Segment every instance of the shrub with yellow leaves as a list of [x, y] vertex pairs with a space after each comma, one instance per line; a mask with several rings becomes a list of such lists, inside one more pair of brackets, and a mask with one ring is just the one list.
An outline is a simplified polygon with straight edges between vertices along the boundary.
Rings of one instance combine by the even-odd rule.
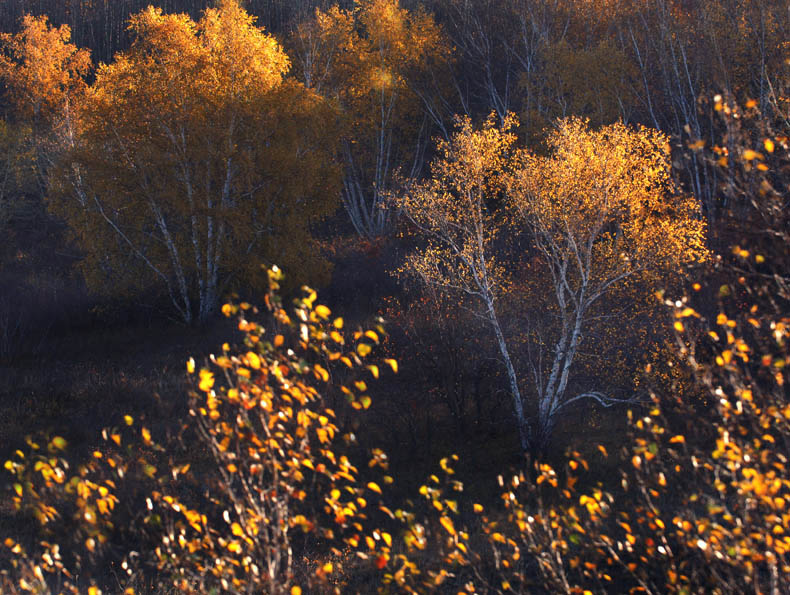
[[[104, 444], [81, 466], [70, 465], [63, 455], [67, 441], [57, 436], [43, 446], [30, 440], [30, 455], [19, 451], [4, 467], [14, 475], [12, 499], [19, 510], [40, 522], [42, 539], [30, 548], [22, 537], [4, 539], [11, 563], [0, 576], [0, 587], [11, 592], [82, 592], [89, 584], [93, 594], [107, 587], [106, 567], [121, 568], [123, 572], [111, 579], [115, 588], [134, 584], [191, 593], [224, 592], [302, 593], [342, 588], [349, 566], [368, 565], [374, 575], [390, 563], [392, 535], [373, 523], [395, 515], [383, 504], [382, 485], [390, 483], [387, 455], [375, 448], [362, 473], [346, 454], [356, 437], [342, 432], [336, 414], [324, 398], [332, 382], [352, 410], [371, 407], [366, 380], [384, 373], [374, 354], [384, 332], [383, 327], [349, 332], [308, 287], [289, 315], [277, 294], [282, 274], [275, 268], [269, 271], [270, 292], [265, 297], [268, 330], [252, 318], [263, 313], [246, 303], [223, 307], [226, 317], [236, 316], [245, 340], [238, 348], [223, 344], [221, 355], [211, 356], [203, 368], [190, 359], [186, 371], [195, 379], [181, 438], [190, 441], [186, 454], [174, 440], [157, 442], [155, 434], [126, 414], [123, 427], [103, 431]], [[386, 359], [380, 364], [397, 373], [396, 360]]]
[[109, 565], [117, 564], [123, 574], [114, 580], [116, 587], [133, 575], [138, 566], [123, 548], [129, 541], [140, 537], [131, 535], [135, 525], [143, 516], [143, 511], [128, 506], [150, 490], [157, 471], [154, 464], [157, 454], [148, 429], [141, 427], [144, 445], [139, 444], [133, 418], [126, 416], [125, 427], [103, 430], [100, 446], [79, 463], [69, 462], [67, 441], [59, 435], [47, 440], [27, 439], [27, 453], [19, 449], [3, 466], [12, 476], [12, 500], [17, 516], [16, 521], [25, 528], [12, 537], [8, 532], [3, 538], [4, 564], [0, 573], [0, 588], [3, 592], [72, 593], [88, 592], [97, 595], [102, 591], [97, 585]]
[[[276, 294], [282, 274], [276, 268], [268, 272], [272, 290], [266, 297], [269, 330], [252, 320], [259, 310], [245, 303], [222, 308], [227, 317], [236, 316], [245, 340], [239, 350], [224, 344], [222, 354], [211, 358], [206, 367], [198, 370], [191, 359], [187, 369], [196, 376], [196, 390], [191, 394], [189, 414], [202, 447], [208, 451], [211, 468], [201, 473], [203, 496], [192, 503], [172, 489], [152, 494], [152, 519], [168, 528], [156, 550], [160, 570], [170, 574], [174, 588], [187, 592], [205, 592], [216, 587], [229, 592], [289, 593], [342, 584], [343, 560], [359, 558], [381, 567], [387, 564], [392, 539], [388, 533], [371, 527], [371, 520], [389, 510], [381, 504], [382, 490], [376, 481], [361, 482], [360, 471], [342, 450], [354, 441], [353, 435], [341, 433], [336, 413], [321, 396], [339, 366], [353, 373], [341, 389], [354, 409], [368, 408], [371, 403], [364, 376], [379, 377], [379, 366], [369, 361], [383, 329], [343, 333], [343, 319], [333, 318], [328, 307], [316, 303], [316, 293], [306, 287], [292, 314], [287, 313]], [[319, 554], [302, 564], [309, 547], [318, 542], [330, 561]], [[387, 466], [386, 455], [375, 451], [370, 467]]]

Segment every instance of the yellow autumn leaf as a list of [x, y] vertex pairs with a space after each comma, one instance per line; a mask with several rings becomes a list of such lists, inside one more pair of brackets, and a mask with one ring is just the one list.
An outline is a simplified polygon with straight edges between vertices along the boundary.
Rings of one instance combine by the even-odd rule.
[[205, 368], [200, 371], [199, 375], [200, 379], [199, 384], [199, 389], [203, 392], [207, 392], [211, 390], [214, 384], [214, 374]]
[[254, 352], [250, 351], [246, 355], [247, 364], [252, 368], [256, 370], [260, 369], [261, 365], [261, 360], [259, 356]]
[[318, 364], [313, 365], [313, 369], [317, 377], [319, 377], [323, 382], [327, 382], [330, 376], [327, 370]]
[[743, 150], [743, 158], [748, 161], [751, 161], [757, 159], [762, 160], [763, 156], [759, 153], [751, 149]]
[[67, 441], [63, 438], [59, 436], [55, 436], [51, 441], [52, 447], [58, 450], [64, 450], [67, 445]]
[[450, 535], [456, 535], [456, 531], [453, 523], [451, 519], [447, 516], [443, 516], [439, 519], [441, 524]]

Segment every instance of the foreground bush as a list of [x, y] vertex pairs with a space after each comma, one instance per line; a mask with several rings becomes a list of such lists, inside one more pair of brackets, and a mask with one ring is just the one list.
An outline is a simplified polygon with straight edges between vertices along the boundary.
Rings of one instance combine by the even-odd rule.
[[[336, 569], [327, 556], [342, 556], [341, 550], [351, 548], [360, 557], [386, 564], [391, 537], [385, 532], [369, 528], [379, 504], [381, 489], [377, 483], [360, 481], [358, 469], [344, 453], [343, 445], [354, 441], [351, 435], [342, 436], [335, 421], [336, 413], [323, 402], [318, 387], [329, 381], [332, 362], [378, 376], [378, 366], [362, 364], [380, 338], [376, 331], [356, 332], [349, 341], [341, 333], [343, 319], [329, 320], [329, 308], [314, 304], [315, 292], [310, 292], [296, 307], [293, 320], [279, 304], [273, 292], [267, 299], [275, 332], [269, 333], [259, 324], [246, 320], [247, 314], [256, 312], [255, 308], [225, 306], [226, 315], [240, 312], [239, 329], [245, 332], [244, 349], [235, 353], [225, 344], [222, 356], [211, 358], [211, 366], [199, 370], [198, 391], [191, 395], [189, 415], [193, 418], [202, 447], [210, 452], [212, 464], [199, 505], [193, 505], [173, 494], [155, 494], [153, 510], [161, 514], [163, 526], [171, 527], [156, 550], [160, 570], [177, 579], [174, 584], [185, 591], [204, 592], [219, 585], [226, 591], [280, 593], [323, 584]], [[360, 374], [354, 383], [343, 388], [352, 406], [367, 408], [371, 402]], [[297, 578], [297, 557], [308, 541], [321, 543], [322, 551], [310, 559]], [[269, 274], [275, 291], [280, 275], [275, 270]], [[385, 464], [386, 458], [377, 457], [371, 464]], [[190, 359], [189, 372], [195, 371]]]
[[[383, 331], [357, 331], [347, 336], [340, 318], [331, 319], [329, 308], [315, 303], [316, 294], [309, 289], [289, 316], [276, 293], [281, 275], [276, 268], [269, 273], [271, 289], [265, 301], [271, 331], [247, 318], [259, 312], [248, 304], [224, 306], [226, 316], [240, 315], [238, 327], [244, 334], [243, 346], [232, 348], [228, 344], [199, 371], [191, 358], [186, 367], [195, 377], [196, 390], [190, 395], [189, 414], [181, 433], [182, 440], [189, 440], [188, 452], [180, 452], [176, 442], [157, 444], [150, 430], [126, 415], [124, 427], [104, 431], [104, 446], [94, 452], [91, 460], [74, 468], [63, 455], [67, 442], [57, 436], [44, 445], [29, 441], [30, 454], [20, 452], [5, 466], [14, 476], [14, 502], [21, 515], [38, 521], [40, 540], [5, 539], [11, 558], [2, 578], [8, 591], [97, 592], [108, 584], [107, 567], [123, 568], [131, 593], [136, 585], [190, 592], [238, 592], [297, 593], [342, 586], [343, 562], [360, 560], [376, 570], [388, 564], [393, 537], [385, 531], [373, 527], [376, 518], [393, 514], [379, 502], [383, 491], [378, 482], [360, 480], [360, 472], [344, 452], [354, 443], [354, 435], [342, 433], [320, 393], [339, 366], [345, 369], [346, 384], [335, 383], [353, 410], [370, 407], [364, 376], [378, 377], [382, 372], [376, 364], [365, 364]], [[386, 455], [376, 450], [366, 467], [387, 467]], [[385, 361], [395, 371], [395, 360]], [[140, 549], [128, 552], [131, 543]]]
[[[708, 320], [682, 301], [673, 306], [679, 347], [707, 399], [693, 405], [678, 399], [655, 396], [655, 406], [645, 414], [631, 415], [632, 441], [622, 451], [620, 486], [594, 472], [612, 455], [600, 445], [594, 459], [573, 451], [562, 468], [538, 462], [507, 480], [500, 478], [502, 508], [462, 500], [449, 463], [443, 460], [444, 480], [434, 474], [419, 491], [425, 503], [421, 514], [407, 516], [407, 573], [388, 575], [388, 579], [412, 593], [442, 590], [470, 593], [580, 593], [603, 592], [664, 593], [784, 593], [790, 581], [790, 470], [785, 446], [790, 443], [790, 405], [786, 390], [790, 360], [790, 318], [763, 312], [755, 305], [735, 316], [728, 315], [726, 299], [714, 320]], [[440, 552], [427, 558], [425, 551]]]

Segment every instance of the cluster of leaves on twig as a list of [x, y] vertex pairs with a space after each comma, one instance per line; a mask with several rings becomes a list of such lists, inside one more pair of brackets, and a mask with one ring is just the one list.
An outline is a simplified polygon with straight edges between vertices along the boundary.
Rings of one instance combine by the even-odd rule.
[[[281, 274], [277, 268], [268, 271], [271, 289], [265, 300], [272, 332], [250, 319], [259, 311], [247, 303], [222, 307], [227, 316], [238, 315], [245, 342], [239, 349], [226, 344], [199, 371], [191, 358], [186, 370], [195, 376], [195, 389], [189, 396], [189, 420], [184, 426], [197, 440], [179, 462], [176, 443], [157, 443], [148, 427], [141, 426], [138, 439], [123, 438], [124, 430], [115, 428], [103, 432], [104, 443], [85, 464], [74, 466], [63, 455], [67, 441], [57, 436], [44, 447], [30, 440], [30, 455], [20, 451], [5, 466], [15, 477], [14, 502], [18, 510], [35, 518], [45, 535], [51, 527], [53, 537], [26, 547], [11, 537], [4, 542], [11, 555], [11, 566], [2, 577], [9, 589], [38, 592], [54, 588], [80, 593], [97, 562], [115, 560], [130, 577], [138, 570], [156, 573], [155, 583], [186, 592], [205, 592], [216, 588], [233, 592], [301, 593], [303, 589], [341, 587], [343, 567], [367, 561], [373, 569], [382, 569], [391, 559], [392, 535], [374, 524], [395, 514], [382, 504], [382, 486], [394, 480], [383, 473], [377, 482], [362, 480], [363, 475], [387, 470], [389, 460], [381, 450], [373, 450], [367, 466], [360, 470], [348, 456], [354, 435], [343, 433], [321, 393], [339, 367], [353, 373], [340, 389], [352, 409], [367, 409], [371, 404], [365, 377], [378, 378], [383, 371], [371, 355], [383, 336], [383, 328], [345, 332], [343, 318], [331, 318], [330, 309], [316, 302], [316, 293], [306, 287], [292, 314], [286, 313], [277, 294]], [[119, 523], [130, 518], [118, 515], [121, 508], [139, 525], [146, 551], [117, 555], [108, 548]], [[121, 491], [132, 476], [146, 487], [121, 504]], [[386, 359], [382, 365], [397, 372], [396, 360]], [[322, 553], [305, 559], [318, 543]], [[89, 588], [98, 593], [101, 576]], [[55, 539], [68, 534], [68, 544]], [[136, 422], [125, 416], [126, 427]]]

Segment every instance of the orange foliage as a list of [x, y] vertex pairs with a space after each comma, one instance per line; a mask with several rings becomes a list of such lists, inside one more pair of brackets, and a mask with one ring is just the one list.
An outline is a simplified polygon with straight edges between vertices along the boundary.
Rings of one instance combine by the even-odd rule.
[[[386, 564], [391, 546], [390, 534], [370, 526], [381, 504], [382, 489], [377, 482], [361, 482], [359, 470], [343, 452], [342, 444], [353, 442], [352, 436], [343, 436], [336, 422], [336, 412], [327, 406], [320, 393], [338, 366], [358, 370], [357, 380], [345, 383], [341, 389], [353, 408], [369, 408], [371, 401], [362, 376], [379, 376], [379, 366], [366, 362], [382, 331], [357, 331], [347, 338], [339, 333], [343, 319], [331, 320], [329, 308], [315, 303], [316, 294], [308, 289], [291, 316], [281, 306], [274, 292], [266, 299], [279, 334], [271, 337], [261, 325], [247, 319], [258, 311], [246, 304], [226, 306], [227, 317], [237, 312], [245, 346], [239, 351], [225, 349], [199, 372], [198, 390], [190, 397], [190, 412], [203, 445], [210, 451], [216, 474], [203, 483], [210, 496], [202, 505], [193, 506], [168, 489], [154, 495], [154, 510], [171, 521], [175, 532], [163, 537], [157, 552], [160, 568], [173, 576], [173, 586], [187, 592], [203, 592], [217, 585], [236, 591], [261, 590], [268, 593], [287, 593], [297, 581], [299, 589], [338, 580], [344, 563], [352, 564], [352, 556]], [[308, 562], [307, 569], [295, 556], [296, 549], [310, 534], [322, 540], [335, 557], [335, 563]], [[386, 455], [375, 451], [370, 465], [387, 467]], [[275, 292], [281, 276], [276, 268], [268, 273]]]
[[445, 60], [449, 54], [449, 45], [431, 16], [421, 9], [409, 11], [401, 7], [399, 0], [364, 0], [349, 12], [335, 6], [326, 11], [316, 10], [314, 20], [300, 25], [291, 40], [298, 72], [307, 86], [338, 102], [343, 113], [342, 156], [346, 166], [343, 199], [354, 226], [360, 236], [370, 239], [379, 236], [389, 229], [393, 216], [384, 200], [389, 189], [393, 186], [398, 168], [412, 168], [405, 175], [415, 175], [420, 169], [426, 135], [421, 108], [422, 98], [415, 91], [416, 80], [436, 61]]
[[263, 31], [235, 0], [227, 0], [208, 10], [197, 23], [185, 15], [167, 15], [152, 6], [131, 18], [130, 28], [136, 38], [131, 48], [100, 68], [81, 106], [77, 145], [57, 174], [53, 209], [72, 225], [87, 256], [82, 266], [88, 280], [96, 288], [121, 292], [128, 285], [155, 284], [167, 291], [176, 310], [185, 321], [204, 320], [214, 312], [230, 282], [241, 279], [254, 284], [260, 261], [275, 261], [315, 277], [325, 272], [327, 264], [311, 249], [310, 225], [333, 211], [339, 171], [333, 160], [334, 115], [328, 104], [306, 88], [285, 78], [290, 61], [275, 39]]
[[14, 35], [0, 33], [0, 44], [5, 52], [0, 57], [0, 76], [8, 87], [14, 105], [20, 116], [49, 124], [61, 117], [69, 102], [84, 89], [84, 78], [91, 66], [89, 50], [79, 49], [70, 42], [71, 32], [68, 26], [52, 27], [46, 17], [35, 17], [27, 14], [22, 20], [20, 32]]
[[[478, 301], [480, 315], [489, 322], [506, 368], [522, 447], [545, 448], [565, 406], [582, 399], [591, 399], [608, 406], [619, 401], [607, 395], [608, 386], [596, 391], [584, 386], [578, 394], [568, 394], [576, 356], [597, 304], [624, 287], [706, 257], [705, 228], [693, 199], [676, 193], [672, 181], [667, 139], [660, 132], [614, 124], [594, 132], [580, 119], [559, 120], [546, 141], [551, 152], [545, 157], [514, 148], [516, 137], [509, 130], [517, 121], [510, 115], [499, 129], [491, 116], [478, 131], [467, 118], [460, 120], [459, 130], [449, 142], [439, 141], [440, 158], [434, 162], [430, 181], [415, 184], [398, 202], [425, 243], [411, 254], [402, 272], [418, 276], [424, 283], [468, 295]], [[541, 328], [546, 335], [533, 350], [538, 355], [532, 360], [533, 399], [522, 385], [526, 375], [514, 365], [510, 353], [513, 337], [504, 335], [500, 322], [503, 296], [515, 289], [507, 278], [513, 273], [502, 262], [502, 247], [515, 242], [523, 227], [530, 231], [538, 257], [551, 276], [536, 283], [538, 296], [522, 296], [526, 303], [547, 299], [555, 313], [556, 328]], [[533, 319], [523, 325], [535, 326]]]

